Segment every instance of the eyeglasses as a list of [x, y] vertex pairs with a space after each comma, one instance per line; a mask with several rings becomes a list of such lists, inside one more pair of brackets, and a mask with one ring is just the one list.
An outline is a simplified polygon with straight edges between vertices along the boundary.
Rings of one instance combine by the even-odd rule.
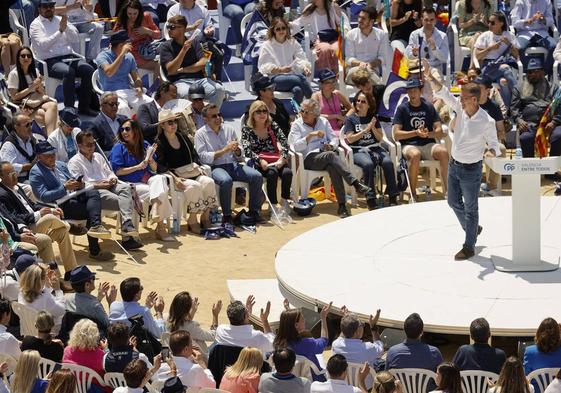
[[120, 128], [120, 131], [123, 132], [129, 132], [133, 129], [129, 126], [124, 126]]
[[106, 102], [103, 104], [109, 106], [114, 107], [118, 107], [118, 102]]
[[32, 126], [32, 122], [26, 122], [28, 123], [18, 124], [18, 126], [23, 127], [30, 128]]
[[267, 114], [269, 113], [268, 109], [259, 109], [254, 112], [257, 114]]
[[167, 120], [165, 123], [168, 125], [173, 125], [177, 124], [177, 120], [175, 119], [171, 119], [173, 120]]
[[20, 53], [20, 58], [26, 58], [30, 59], [32, 58], [32, 54], [28, 54], [22, 53], [21, 55]]
[[166, 26], [168, 30], [173, 30], [180, 27], [179, 25], [167, 24]]
[[287, 30], [286, 26], [282, 26], [274, 28], [274, 31], [285, 31]]
[[215, 114], [210, 115], [208, 116], [212, 119], [215, 119], [223, 116], [222, 115], [221, 113], [220, 113]]

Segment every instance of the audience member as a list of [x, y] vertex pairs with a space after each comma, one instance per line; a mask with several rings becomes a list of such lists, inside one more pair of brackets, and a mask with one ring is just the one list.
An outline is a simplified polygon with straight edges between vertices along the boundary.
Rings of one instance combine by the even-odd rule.
[[53, 329], [53, 333], [57, 334], [60, 329], [62, 318], [65, 312], [65, 299], [63, 293], [60, 289], [60, 282], [54, 271], [37, 265], [32, 265], [26, 269], [21, 278], [20, 287], [20, 292], [18, 298], [18, 302], [39, 311], [48, 311], [55, 318], [55, 325]]
[[548, 2], [544, 0], [538, 0], [534, 2], [527, 0], [516, 0], [510, 14], [512, 21], [512, 25], [515, 29], [519, 47], [523, 52], [533, 41], [533, 37], [537, 35], [540, 39], [537, 44], [551, 51], [555, 48], [557, 41], [549, 35], [549, 30], [555, 23], [552, 11], [552, 5]]
[[147, 103], [144, 103], [139, 106], [136, 119], [140, 124], [142, 131], [143, 139], [150, 143], [154, 143], [158, 132], [158, 114], [166, 103], [172, 100], [175, 100], [177, 95], [177, 89], [169, 80], [161, 83], [156, 92], [153, 100]]
[[155, 155], [156, 146], [150, 146], [148, 142], [142, 139], [142, 133], [139, 123], [134, 120], [126, 120], [122, 125], [117, 136], [118, 142], [114, 145], [109, 158], [112, 169], [121, 181], [133, 185], [140, 201], [148, 201], [151, 206], [151, 221], [157, 224], [155, 232], [156, 239], [164, 241], [174, 241], [167, 231], [164, 221], [172, 215], [172, 209], [169, 199], [168, 177], [157, 174], [158, 166]]
[[544, 392], [545, 393], [557, 393], [561, 392], [561, 369], [560, 369], [553, 380], [549, 384]]
[[68, 168], [71, 174], [76, 178], [82, 178], [86, 185], [93, 185], [94, 189], [98, 190], [100, 195], [102, 208], [114, 211], [119, 211], [121, 222], [121, 232], [123, 239], [122, 244], [124, 248], [129, 250], [141, 248], [143, 244], [133, 237], [138, 236], [138, 232], [132, 221], [133, 207], [132, 192], [130, 186], [124, 182], [119, 182], [117, 176], [111, 170], [106, 159], [99, 153], [95, 151], [96, 143], [93, 134], [89, 131], [82, 131], [75, 137], [78, 144], [79, 152], [68, 162]]
[[18, 181], [23, 183], [29, 179], [29, 171], [35, 163], [36, 157], [36, 140], [32, 132], [32, 122], [29, 116], [21, 112], [14, 116], [14, 132], [10, 133], [0, 148], [0, 159], [8, 162], [12, 164], [17, 176]]
[[[519, 45], [515, 35], [508, 30], [506, 16], [501, 12], [495, 12], [489, 18], [489, 30], [481, 34], [474, 43], [474, 55], [479, 62], [482, 69], [494, 62], [505, 53], [510, 54], [517, 60], [519, 56]], [[493, 80], [491, 81], [500, 83], [500, 92], [504, 102], [508, 107], [512, 99], [512, 91], [517, 85], [517, 80], [514, 76], [512, 66], [507, 63], [503, 63], [497, 67], [491, 65], [485, 69], [485, 74]]]
[[34, 260], [36, 255], [38, 252], [38, 247], [33, 243], [34, 239], [34, 235], [28, 233], [20, 234], [11, 222], [0, 215], [0, 244], [7, 243], [10, 254], [10, 264], [15, 258], [16, 262], [20, 255], [30, 255]]
[[[160, 337], [161, 333], [165, 331], [162, 313], [165, 306], [163, 298], [158, 296], [157, 292], [150, 292], [145, 300], [145, 306], [140, 305], [139, 301], [142, 296], [143, 288], [139, 279], [135, 277], [125, 279], [121, 282], [119, 291], [123, 300], [113, 302], [109, 309], [109, 317], [110, 323], [123, 322], [130, 326], [129, 318], [138, 315], [142, 317], [145, 329], [156, 338]], [[154, 308], [156, 315], [156, 319], [152, 316], [151, 309]]]
[[390, 20], [391, 32], [390, 37], [391, 47], [398, 50], [402, 53], [405, 53], [411, 33], [421, 26], [421, 17], [423, 5], [423, 0], [400, 0], [391, 2]]
[[40, 354], [34, 350], [26, 350], [21, 353], [14, 371], [14, 376], [11, 382], [10, 391], [14, 393], [44, 393], [46, 390], [48, 382], [37, 377], [39, 368]]
[[[241, 145], [246, 157], [250, 159], [251, 165], [258, 170], [266, 181], [267, 193], [271, 207], [277, 214], [283, 212], [290, 213], [290, 207], [288, 201], [291, 197], [292, 172], [289, 166], [289, 148], [287, 138], [270, 116], [267, 105], [262, 101], [256, 100], [250, 105], [248, 117], [245, 125], [242, 125]], [[277, 185], [279, 177], [281, 178], [281, 197], [280, 206], [278, 206]]]
[[261, 376], [258, 388], [258, 392], [279, 393], [310, 393], [311, 381], [303, 377], [297, 377], [292, 372], [296, 359], [296, 354], [291, 348], [280, 348], [273, 351], [272, 359], [276, 372], [265, 373]]
[[[188, 136], [178, 129], [177, 115], [173, 114], [171, 110], [162, 110], [159, 114], [159, 125], [158, 136], [156, 140], [157, 146], [156, 159], [158, 163], [158, 171], [171, 176], [175, 189], [183, 193], [183, 199], [187, 203], [188, 225], [188, 230], [196, 234], [201, 234], [201, 229], [211, 227], [210, 210], [217, 207], [216, 189], [214, 180], [205, 174], [201, 165], [205, 159], [199, 155]], [[199, 213], [201, 214], [200, 225], [196, 217]]]
[[388, 56], [389, 43], [387, 33], [378, 28], [374, 27], [377, 19], [377, 12], [375, 6], [367, 6], [360, 11], [358, 15], [358, 26], [350, 31], [345, 38], [345, 51], [347, 69], [346, 84], [352, 83], [352, 74], [360, 68], [368, 70], [371, 78], [377, 85], [382, 83], [381, 77], [383, 68], [390, 66], [386, 63]]
[[22, 107], [24, 111], [41, 125], [45, 127], [46, 135], [49, 135], [56, 128], [57, 120], [57, 103], [46, 94], [43, 76], [39, 74], [36, 67], [33, 53], [29, 47], [23, 46], [17, 52], [17, 56], [15, 60], [15, 68], [11, 70], [4, 68], [5, 74], [8, 74], [7, 85], [12, 102]]
[[95, 284], [96, 276], [87, 266], [82, 265], [73, 269], [70, 274], [69, 281], [75, 293], [68, 294], [66, 297], [66, 311], [78, 314], [93, 320], [105, 329], [109, 328], [109, 320], [106, 312], [101, 302], [105, 298], [109, 307], [115, 300], [117, 295], [117, 291], [114, 285], [111, 285], [107, 282], [100, 283], [97, 289], [97, 297], [91, 294], [96, 288]]
[[[105, 354], [106, 340], [100, 340], [100, 334], [96, 324], [89, 319], [85, 318], [78, 321], [71, 330], [68, 344], [64, 350], [63, 361], [65, 363], [75, 364], [83, 366], [93, 370], [101, 376], [104, 376], [103, 359]], [[102, 384], [104, 381], [98, 381], [97, 384]]]
[[118, 114], [118, 95], [114, 92], [105, 92], [100, 99], [101, 112], [94, 118], [91, 130], [101, 150], [107, 154], [110, 152], [114, 144], [120, 128], [122, 124], [128, 117]]
[[400, 381], [395, 378], [392, 374], [386, 371], [378, 371], [375, 376], [372, 391], [372, 393], [403, 393], [404, 391], [403, 386]]
[[155, 363], [153, 368], [149, 369], [147, 363], [139, 359], [131, 360], [126, 366], [123, 371], [123, 376], [126, 382], [126, 387], [117, 387], [112, 393], [135, 393], [144, 391], [144, 387], [146, 384], [160, 368], [162, 360], [161, 355], [155, 356]]
[[351, 215], [346, 206], [346, 194], [343, 182], [353, 186], [358, 193], [365, 194], [371, 191], [369, 187], [363, 184], [351, 174], [345, 162], [339, 156], [336, 150], [339, 143], [338, 139], [334, 134], [326, 118], [320, 117], [319, 103], [314, 100], [305, 100], [301, 106], [301, 117], [292, 123], [289, 141], [296, 151], [304, 154], [304, 168], [310, 170], [325, 171], [329, 173], [335, 192], [338, 204], [338, 214], [342, 219]]
[[203, 86], [191, 85], [189, 88], [188, 98], [191, 102], [191, 105], [184, 110], [183, 114], [184, 118], [187, 125], [187, 133], [190, 138], [194, 138], [196, 131], [205, 125], [204, 118], [202, 111], [205, 105], [205, 92]]
[[94, 69], [87, 61], [77, 56], [73, 50], [74, 43], [80, 41], [78, 31], [74, 25], [68, 21], [68, 15], [55, 16], [55, 0], [40, 0], [39, 15], [31, 24], [29, 32], [31, 43], [37, 58], [46, 61], [49, 76], [63, 80], [64, 107], [74, 107], [76, 98], [75, 78], [80, 78], [79, 100], [78, 111], [83, 115], [94, 116], [98, 113], [92, 107], [92, 97], [94, 93], [92, 88], [91, 79]]
[[209, 330], [202, 329], [198, 322], [194, 320], [194, 317], [199, 305], [198, 298], [192, 298], [189, 292], [183, 291], [176, 294], [170, 305], [169, 314], [166, 325], [166, 330], [170, 332], [174, 332], [178, 330], [183, 330], [188, 332], [193, 342], [201, 351], [206, 356], [208, 356], [208, 348], [206, 342], [211, 342], [215, 340], [216, 330], [218, 326], [218, 317], [222, 308], [222, 303], [221, 299], [212, 305], [212, 323]]
[[[177, 369], [177, 376], [185, 386], [192, 388], [215, 388], [216, 384], [211, 372], [207, 369], [207, 365], [201, 352], [192, 345], [192, 341], [188, 332], [181, 330], [171, 333], [169, 341], [169, 346], [172, 356], [173, 361]], [[157, 376], [159, 380], [166, 380], [171, 376], [171, 370], [168, 363], [161, 365]]]
[[246, 347], [241, 351], [237, 360], [233, 365], [227, 367], [221, 380], [220, 385], [220, 389], [233, 393], [257, 393], [260, 379], [260, 373], [263, 363], [263, 356], [260, 350], [256, 348]]
[[506, 359], [505, 352], [500, 349], [491, 347], [488, 342], [491, 336], [489, 324], [485, 318], [477, 318], [470, 323], [470, 336], [474, 343], [470, 345], [462, 345], [457, 351], [453, 359], [453, 363], [461, 370], [482, 370], [499, 374], [502, 367]]
[[311, 384], [310, 393], [368, 393], [368, 390], [365, 385], [365, 381], [369, 374], [369, 366], [366, 362], [359, 372], [357, 380], [358, 379], [359, 388], [350, 385], [346, 382], [348, 365], [347, 361], [343, 355], [337, 354], [331, 356], [327, 363], [327, 370], [330, 378], [324, 382], [316, 381]]
[[7, 332], [7, 328], [9, 324], [12, 315], [11, 312], [10, 300], [2, 298], [0, 301], [0, 353], [10, 356], [16, 360], [20, 358], [21, 351], [19, 342], [11, 333]]
[[[329, 0], [317, 0], [308, 4], [302, 11], [300, 17], [292, 22], [291, 26], [292, 30], [296, 30], [304, 29], [309, 33], [310, 41], [313, 45], [313, 49], [317, 57], [315, 69], [329, 69], [338, 74], [339, 63], [337, 54], [338, 46], [339, 30], [341, 26], [342, 11], [338, 4]], [[350, 31], [350, 27], [347, 20], [344, 21], [344, 31]]]
[[154, 24], [158, 26], [166, 21], [169, 4], [166, 0], [161, 0], [149, 1], [149, 2], [141, 0], [142, 5], [144, 11], [149, 13], [153, 20]]
[[364, 328], [363, 324], [355, 314], [345, 313], [340, 323], [341, 335], [332, 342], [332, 353], [343, 355], [348, 362], [358, 364], [368, 363], [371, 367], [375, 367], [379, 359], [384, 354], [384, 345], [380, 339], [380, 335], [376, 324], [380, 314], [380, 309], [375, 316], [370, 315], [369, 324], [372, 332], [373, 342], [366, 342], [362, 340], [364, 332]]
[[47, 359], [60, 363], [63, 357], [64, 345], [59, 339], [53, 339], [52, 330], [55, 324], [53, 316], [48, 311], [40, 311], [37, 316], [35, 326], [37, 329], [37, 336], [25, 336], [21, 344], [21, 348], [23, 351], [28, 350], [34, 350], [38, 351], [41, 357]]
[[389, 206], [398, 204], [397, 199], [399, 192], [397, 185], [394, 164], [389, 153], [382, 145], [384, 133], [376, 116], [376, 103], [372, 95], [359, 91], [355, 96], [353, 101], [354, 113], [346, 118], [345, 129], [345, 138], [349, 145], [353, 151], [353, 162], [362, 169], [364, 180], [370, 191], [365, 195], [367, 204], [369, 210], [373, 210], [377, 208], [376, 196], [376, 188], [375, 181], [376, 177], [375, 170], [377, 166], [382, 168], [386, 184], [386, 192], [389, 197]]
[[187, 21], [183, 15], [177, 15], [168, 19], [167, 27], [171, 38], [160, 46], [160, 61], [163, 71], [167, 78], [177, 86], [177, 96], [180, 98], [187, 98], [189, 86], [194, 85], [203, 87], [205, 91], [205, 95], [208, 101], [220, 107], [224, 99], [225, 93], [223, 86], [219, 83], [211, 79], [211, 75], [206, 74], [205, 70], [209, 59], [204, 55], [200, 44], [200, 40], [197, 36], [188, 40], [185, 36], [187, 25]]
[[291, 119], [282, 101], [274, 97], [274, 93], [275, 85], [270, 78], [259, 73], [257, 73], [252, 86], [254, 92], [257, 96], [256, 100], [262, 101], [266, 104], [272, 119], [280, 128], [287, 138], [290, 131], [290, 127]]
[[457, 4], [457, 10], [459, 33], [459, 42], [461, 46], [467, 47], [471, 50], [481, 33], [489, 31], [490, 18], [492, 14], [493, 10], [489, 0], [460, 0]]
[[259, 214], [262, 202], [261, 193], [263, 179], [260, 173], [249, 166], [240, 164], [244, 161], [243, 151], [234, 129], [228, 125], [224, 125], [221, 113], [216, 105], [209, 104], [202, 110], [206, 125], [195, 133], [195, 147], [202, 164], [210, 165], [212, 170], [211, 176], [219, 189], [219, 197], [223, 215], [223, 222], [232, 223], [231, 195], [232, 191], [232, 181], [238, 181], [247, 182], [249, 186], [249, 215], [255, 218], [256, 222], [264, 221]]
[[0, 63], [5, 74], [7, 74], [13, 64], [17, 64], [18, 52], [22, 45], [22, 41], [18, 33], [13, 31], [10, 21], [9, 8], [15, 4], [17, 0], [7, 0], [0, 5], [0, 14], [2, 14], [0, 21]]
[[214, 36], [214, 26], [209, 11], [194, 0], [180, 0], [171, 6], [167, 13], [167, 20], [177, 15], [181, 15], [184, 16], [187, 22], [187, 33], [189, 37], [201, 34], [205, 36], [212, 37]]
[[152, 365], [146, 355], [138, 351], [135, 345], [137, 340], [136, 337], [131, 337], [129, 327], [125, 324], [121, 322], [116, 322], [111, 325], [107, 331], [108, 347], [109, 351], [105, 353], [103, 360], [103, 368], [105, 372], [121, 373], [131, 361], [138, 359], [142, 360], [149, 368]]
[[259, 52], [258, 63], [258, 68], [261, 73], [270, 77], [275, 86], [275, 91], [287, 92], [291, 92], [299, 105], [305, 97], [310, 98], [312, 94], [310, 83], [306, 78], [311, 75], [311, 66], [300, 44], [291, 36], [288, 21], [282, 18], [275, 18], [272, 22], [268, 30], [267, 41], [262, 44]]
[[[130, 118], [137, 112], [139, 106], [144, 103], [151, 101], [152, 99], [143, 93], [142, 81], [139, 75], [135, 59], [131, 53], [132, 45], [129, 40], [128, 34], [124, 29], [111, 34], [110, 43], [110, 47], [102, 51], [96, 58], [96, 64], [98, 65], [99, 79], [101, 90], [115, 92], [118, 97], [118, 113]], [[131, 87], [131, 78], [134, 84], [134, 88]]]
[[462, 386], [462, 380], [458, 366], [453, 363], [449, 362], [443, 362], [437, 368], [435, 381], [437, 386], [437, 390], [433, 390], [433, 393], [463, 393]]
[[160, 65], [155, 59], [157, 52], [156, 50], [150, 50], [150, 46], [154, 40], [159, 40], [161, 36], [161, 32], [152, 19], [150, 13], [144, 12], [140, 0], [129, 0], [123, 3], [118, 14], [118, 19], [113, 31], [126, 30], [130, 41], [130, 47], [126, 48], [131, 52], [138, 67], [152, 72], [156, 79], [159, 79], [160, 69]]
[[251, 295], [247, 298], [245, 306], [241, 301], [235, 301], [229, 304], [227, 308], [227, 316], [229, 321], [229, 325], [219, 325], [216, 330], [215, 340], [217, 344], [242, 347], [253, 347], [258, 349], [264, 354], [273, 350], [273, 344], [275, 336], [270, 327], [268, 320], [270, 309], [270, 302], [268, 302], [265, 310], [261, 309], [260, 317], [263, 327], [263, 332], [254, 329], [249, 320], [255, 300]]
[[559, 325], [555, 319], [551, 318], [545, 318], [540, 324], [536, 332], [535, 340], [536, 344], [526, 347], [523, 360], [525, 375], [535, 370], [543, 368], [554, 368], [561, 367], [561, 338]]
[[404, 330], [407, 338], [404, 342], [393, 346], [388, 350], [385, 367], [386, 370], [406, 368], [418, 368], [436, 371], [437, 367], [443, 360], [442, 355], [438, 348], [422, 342], [421, 339], [423, 332], [423, 322], [419, 314], [413, 313], [407, 317], [404, 323]]
[[21, 276], [28, 267], [36, 263], [36, 259], [32, 255], [26, 254], [22, 254], [16, 258], [14, 265], [12, 269], [7, 269], [0, 277], [0, 291], [2, 294], [2, 298], [12, 301], [17, 301], [19, 292]]
[[341, 128], [345, 123], [345, 119], [344, 112], [347, 112], [352, 106], [348, 98], [338, 90], [336, 90], [337, 80], [337, 75], [332, 71], [328, 69], [319, 71], [320, 90], [311, 95], [313, 99], [319, 102], [321, 115], [328, 120], [335, 134], [338, 136]]
[[401, 103], [396, 110], [393, 122], [393, 134], [395, 139], [402, 143], [402, 153], [408, 162], [409, 184], [413, 200], [417, 201], [417, 179], [419, 172], [421, 160], [439, 160], [443, 192], [446, 193], [449, 155], [445, 146], [436, 142], [443, 136], [441, 120], [433, 105], [420, 96], [422, 85], [420, 80], [409, 78], [406, 85], [409, 101]]
[[506, 360], [502, 368], [497, 382], [489, 388], [489, 393], [513, 392], [518, 393], [534, 393], [534, 386], [530, 384], [525, 375], [522, 363], [519, 359], [513, 356], [509, 356]]
[[79, 194], [58, 204], [67, 219], [86, 220], [86, 225], [88, 237], [89, 257], [96, 260], [105, 261], [113, 259], [114, 255], [108, 251], [101, 251], [98, 242], [99, 238], [111, 239], [111, 233], [101, 225], [101, 201], [99, 192], [95, 190], [85, 190], [85, 184], [83, 179], [76, 179], [71, 176], [66, 164], [60, 161], [56, 161], [55, 150], [48, 142], [39, 143], [38, 162], [32, 169], [30, 175], [30, 183], [34, 194], [41, 202], [52, 203], [67, 198], [70, 192], [79, 192]]
[[48, 382], [46, 393], [75, 393], [78, 385], [77, 380], [75, 374], [71, 370], [67, 369], [61, 369], [53, 372], [49, 381]]
[[67, 163], [78, 151], [76, 139], [76, 135], [81, 131], [80, 126], [81, 124], [80, 119], [74, 108], [65, 108], [59, 112], [59, 127], [50, 133], [47, 140], [56, 150], [56, 160]]
[[[313, 338], [310, 332], [305, 329], [305, 318], [300, 309], [289, 309], [282, 312], [280, 316], [279, 328], [273, 344], [275, 349], [286, 348], [292, 348], [297, 355], [306, 357], [309, 361], [315, 364], [317, 368], [322, 370], [316, 355], [322, 354], [329, 343], [329, 338], [327, 321], [327, 317], [331, 307], [331, 302], [321, 309], [320, 315], [321, 325], [321, 334], [319, 338]], [[312, 372], [313, 381], [325, 381], [325, 378]]]
[[222, 4], [223, 15], [229, 19], [231, 28], [232, 36], [230, 40], [227, 40], [229, 44], [239, 45], [242, 41], [241, 28], [241, 22], [244, 16], [253, 12], [256, 5], [256, 2], [249, 0], [225, 0]]

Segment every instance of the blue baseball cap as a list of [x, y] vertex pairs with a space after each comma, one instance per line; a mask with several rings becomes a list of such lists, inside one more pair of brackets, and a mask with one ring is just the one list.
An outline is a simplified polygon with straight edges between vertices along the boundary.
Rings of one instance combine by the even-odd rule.
[[408, 78], [406, 82], [406, 89], [419, 88], [423, 87], [422, 86], [421, 80], [416, 78]]
[[128, 41], [130, 40], [130, 38], [127, 31], [125, 30], [118, 30], [110, 36], [110, 43], [113, 45]]
[[320, 82], [324, 82], [324, 81], [336, 78], [337, 76], [332, 70], [328, 69], [321, 69], [318, 74], [319, 80]]
[[70, 107], [66, 107], [59, 112], [59, 118], [62, 122], [71, 127], [79, 127], [80, 125], [80, 119], [75, 108]]
[[78, 266], [71, 271], [69, 280], [71, 284], [76, 284], [84, 282], [90, 280], [90, 279], [95, 277], [96, 274], [90, 271], [88, 267], [84, 265], [80, 265], [82, 266]]
[[477, 84], [483, 85], [489, 88], [491, 88], [493, 83], [493, 80], [487, 75], [483, 74], [479, 76], [473, 81]]
[[27, 254], [21, 254], [16, 260], [14, 267], [17, 273], [21, 275], [27, 268], [36, 263], [36, 259], [34, 256]]
[[536, 57], [533, 57], [529, 59], [527, 67], [527, 71], [542, 69], [544, 68], [543, 65], [542, 61], [540, 58]]
[[55, 154], [56, 150], [56, 148], [51, 145], [48, 141], [44, 140], [42, 141], [37, 142], [35, 150], [36, 154]]

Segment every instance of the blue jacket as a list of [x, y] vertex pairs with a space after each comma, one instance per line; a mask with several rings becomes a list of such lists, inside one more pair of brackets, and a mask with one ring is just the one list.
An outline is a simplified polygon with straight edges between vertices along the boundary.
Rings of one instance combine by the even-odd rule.
[[561, 346], [551, 352], [545, 353], [540, 351], [537, 347], [537, 345], [531, 345], [526, 347], [524, 355], [524, 366], [526, 375], [535, 370], [542, 368], [557, 368], [561, 367]]
[[[40, 201], [48, 203], [54, 202], [67, 194], [67, 191], [57, 176], [54, 175], [52, 171], [40, 162], [39, 162], [30, 169], [29, 180], [31, 186], [34, 194]], [[65, 176], [67, 180], [72, 179], [72, 177], [65, 163], [61, 161], [56, 161], [56, 168]]]
[[[105, 152], [110, 151], [115, 143], [116, 139], [115, 134], [114, 134], [105, 117], [101, 112], [93, 119], [91, 130], [101, 149]], [[117, 115], [117, 120], [121, 126], [128, 117], [118, 114]]]

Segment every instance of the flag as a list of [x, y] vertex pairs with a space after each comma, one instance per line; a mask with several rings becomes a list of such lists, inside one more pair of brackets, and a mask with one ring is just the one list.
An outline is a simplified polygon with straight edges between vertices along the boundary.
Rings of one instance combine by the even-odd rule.
[[535, 155], [541, 158], [548, 156], [549, 146], [549, 135], [546, 135], [545, 128], [547, 124], [551, 121], [552, 115], [556, 110], [561, 98], [561, 89], [558, 89], [551, 103], [547, 108], [540, 120], [536, 133], [534, 148], [535, 150]]
[[405, 86], [406, 86], [406, 81], [402, 78], [392, 72], [391, 72], [389, 76], [383, 96], [378, 109], [378, 115], [381, 117], [393, 118], [394, 115], [397, 108], [407, 97]]
[[259, 51], [262, 43], [266, 41], [267, 35], [268, 24], [261, 14], [258, 10], [254, 10], [250, 19], [246, 27], [242, 41], [241, 48], [243, 63], [247, 65], [257, 64], [257, 60], [259, 55]]
[[397, 76], [403, 79], [407, 78], [408, 72], [407, 59], [402, 52], [397, 49], [394, 49], [393, 59], [392, 64], [392, 72]]
[[341, 15], [339, 31], [338, 42], [338, 52], [337, 50], [338, 59], [343, 68], [343, 72], [345, 73], [345, 65], [344, 44], [344, 17], [345, 16]]

